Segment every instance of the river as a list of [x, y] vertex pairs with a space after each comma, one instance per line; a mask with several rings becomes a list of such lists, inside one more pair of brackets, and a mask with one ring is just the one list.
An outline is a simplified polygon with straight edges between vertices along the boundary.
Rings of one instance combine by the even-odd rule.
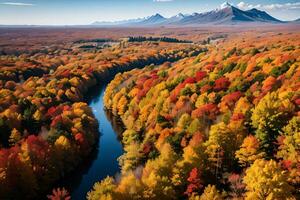
[[[91, 190], [93, 186], [96, 182], [100, 181], [108, 176], [116, 176], [120, 170], [117, 158], [123, 154], [123, 149], [119, 137], [123, 131], [123, 124], [104, 109], [103, 98], [106, 87], [110, 80], [113, 79], [115, 74], [137, 68], [142, 68], [151, 64], [160, 65], [167, 61], [173, 62], [180, 59], [180, 57], [172, 58], [159, 59], [155, 60], [155, 58], [144, 61], [143, 65], [134, 64], [108, 70], [108, 77], [106, 82], [102, 82], [90, 90], [90, 92], [86, 95], [86, 99], [94, 114], [99, 123], [99, 127], [100, 137], [97, 146], [93, 152], [86, 158], [84, 163], [79, 166], [74, 172], [62, 181], [59, 185], [66, 188], [71, 194], [72, 200], [85, 200], [87, 192]], [[195, 56], [203, 50], [194, 52]]]
[[104, 92], [108, 83], [106, 82], [100, 84], [92, 89], [90, 93], [86, 97], [87, 101], [99, 123], [99, 131], [100, 135], [97, 146], [95, 149], [82, 165], [77, 169], [74, 172], [70, 177], [63, 181], [64, 187], [68, 189], [71, 194], [72, 200], [82, 200], [86, 199], [87, 192], [91, 190], [94, 184], [95, 183], [109, 176], [115, 176], [120, 170], [117, 158], [123, 154], [122, 144], [120, 143], [119, 136], [122, 131], [122, 124], [117, 122], [119, 121], [112, 118], [113, 117], [109, 112], [105, 111], [103, 101]]

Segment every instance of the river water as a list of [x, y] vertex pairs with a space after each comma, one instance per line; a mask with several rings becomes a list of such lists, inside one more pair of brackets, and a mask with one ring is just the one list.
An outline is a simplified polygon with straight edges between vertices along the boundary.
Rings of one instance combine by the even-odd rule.
[[93, 89], [86, 97], [87, 101], [99, 123], [99, 129], [100, 135], [98, 143], [96, 148], [86, 160], [84, 164], [74, 171], [72, 175], [64, 181], [64, 187], [68, 189], [71, 194], [72, 200], [82, 200], [86, 199], [86, 195], [88, 191], [92, 189], [93, 185], [98, 181], [102, 180], [108, 176], [115, 176], [120, 171], [117, 159], [123, 152], [122, 146], [119, 140], [119, 136], [122, 131], [122, 124], [117, 121], [110, 113], [104, 110], [103, 98], [107, 83], [101, 83]]

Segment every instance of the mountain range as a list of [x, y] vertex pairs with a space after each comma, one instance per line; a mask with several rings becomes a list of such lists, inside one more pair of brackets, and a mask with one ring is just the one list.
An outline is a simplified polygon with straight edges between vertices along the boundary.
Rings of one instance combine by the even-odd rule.
[[147, 27], [148, 26], [186, 26], [209, 25], [225, 25], [247, 23], [285, 23], [273, 17], [264, 11], [259, 10], [254, 8], [250, 10], [242, 10], [226, 2], [218, 8], [214, 10], [208, 12], [202, 13], [194, 13], [189, 15], [185, 15], [181, 13], [170, 18], [166, 18], [159, 14], [158, 13], [149, 17], [121, 21], [111, 22], [95, 22], [91, 25], [102, 26], [137, 26], [135, 27], [143, 26]]

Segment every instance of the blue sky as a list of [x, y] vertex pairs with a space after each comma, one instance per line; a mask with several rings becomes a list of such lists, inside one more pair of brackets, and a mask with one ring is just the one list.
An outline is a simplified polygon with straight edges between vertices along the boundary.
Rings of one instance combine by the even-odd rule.
[[[143, 17], [158, 13], [159, 13], [167, 17], [177, 14], [180, 12], [184, 13], [203, 12], [214, 9], [224, 2], [224, 0], [0, 0], [0, 24], [15, 24], [52, 25], [72, 25], [89, 24], [95, 21], [111, 21], [134, 18]], [[266, 11], [272, 15], [282, 20], [290, 20], [300, 18], [300, 0], [231, 0], [230, 3], [242, 9], [258, 8]]]

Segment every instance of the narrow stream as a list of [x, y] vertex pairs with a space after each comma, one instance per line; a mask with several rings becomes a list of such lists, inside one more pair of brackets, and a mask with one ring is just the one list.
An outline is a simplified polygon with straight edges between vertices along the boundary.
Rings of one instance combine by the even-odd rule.
[[120, 171], [117, 159], [123, 152], [122, 146], [119, 140], [118, 136], [122, 131], [122, 124], [118, 123], [118, 121], [114, 119], [111, 114], [104, 110], [104, 106], [103, 101], [104, 92], [108, 83], [102, 83], [93, 89], [91, 93], [87, 95], [87, 101], [99, 123], [99, 129], [100, 135], [98, 143], [96, 149], [91, 154], [90, 158], [86, 158], [86, 162], [82, 165], [66, 180], [64, 180], [64, 186], [69, 190], [71, 194], [72, 200], [82, 200], [86, 199], [86, 195], [88, 191], [92, 189], [93, 185], [98, 181], [102, 180], [108, 176], [112, 176], [116, 175]]

